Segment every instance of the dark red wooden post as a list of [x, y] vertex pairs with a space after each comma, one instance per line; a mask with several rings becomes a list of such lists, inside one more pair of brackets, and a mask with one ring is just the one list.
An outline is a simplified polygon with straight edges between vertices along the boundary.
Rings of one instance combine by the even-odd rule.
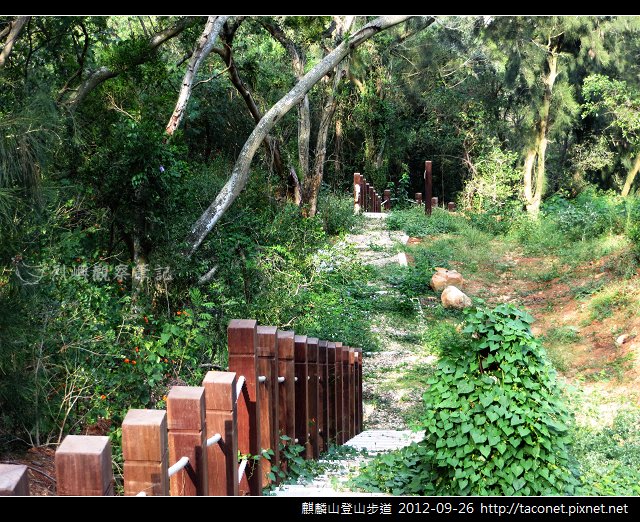
[[307, 336], [303, 336], [295, 335], [294, 342], [295, 340], [295, 438], [298, 444], [305, 448], [305, 457], [309, 459], [313, 456], [307, 451], [308, 445], [308, 424], [309, 420], [308, 415], [308, 401], [307, 396], [308, 392], [307, 345]]
[[327, 345], [327, 371], [328, 377], [327, 381], [328, 397], [328, 439], [330, 444], [335, 445], [336, 441], [337, 408], [336, 405], [336, 343], [330, 342]]
[[416, 203], [419, 205], [422, 205], [422, 193], [416, 193], [415, 196]]
[[456, 210], [456, 204], [453, 202], [449, 202], [448, 205], [448, 211], [451, 212], [455, 212]]
[[205, 389], [206, 420], [207, 438], [220, 434], [222, 439], [207, 449], [208, 473], [208, 495], [213, 496], [238, 496], [238, 470], [237, 417], [236, 391], [237, 383], [236, 374], [231, 372], [208, 371], [202, 384]]
[[205, 389], [201, 387], [181, 386], [173, 386], [168, 394], [167, 402], [167, 416], [169, 459], [172, 465], [177, 462], [184, 456], [189, 457], [189, 466], [170, 478], [170, 492], [172, 496], [208, 496], [208, 470], [206, 437]]
[[344, 425], [343, 390], [343, 371], [342, 366], [343, 348], [341, 342], [336, 342], [336, 351], [335, 368], [336, 380], [335, 378], [336, 386], [336, 444], [340, 445], [344, 443]]
[[28, 468], [26, 465], [0, 464], [0, 496], [29, 496], [30, 494], [29, 487]]
[[[228, 326], [229, 371], [235, 372], [238, 379], [244, 376], [245, 382], [237, 404], [238, 426], [238, 451], [243, 455], [259, 455], [261, 450], [260, 443], [261, 437], [258, 413], [260, 407], [259, 396], [257, 392], [258, 379], [257, 364], [257, 322], [253, 320], [232, 320]], [[262, 492], [262, 459], [250, 459], [240, 482], [239, 491], [241, 495], [249, 495], [260, 496]]]
[[391, 209], [391, 192], [389, 189], [385, 189], [384, 194], [384, 201], [385, 199], [384, 207], [387, 212]]
[[343, 409], [343, 444], [347, 442], [351, 438], [350, 427], [350, 417], [349, 419], [350, 410], [349, 406], [350, 400], [350, 381], [349, 358], [350, 347], [343, 347], [342, 352], [342, 369]]
[[327, 357], [328, 341], [321, 340], [318, 347], [319, 389], [319, 411], [321, 411], [319, 428], [320, 442], [320, 452], [324, 452], [328, 450], [329, 442], [328, 436], [329, 430], [329, 414], [328, 391], [328, 361]]
[[356, 405], [357, 397], [356, 388], [355, 363], [357, 355], [355, 348], [350, 348], [349, 351], [349, 430], [350, 438], [353, 438], [357, 434], [356, 429]]
[[295, 436], [295, 379], [294, 356], [294, 331], [278, 331], [278, 376], [285, 379], [278, 387], [279, 395], [279, 434], [284, 435], [292, 439], [285, 444], [293, 443]]
[[313, 458], [317, 459], [320, 453], [319, 438], [319, 418], [321, 414], [319, 407], [319, 389], [318, 382], [319, 378], [318, 363], [318, 350], [319, 338], [308, 338], [307, 340], [308, 396], [307, 400], [309, 411], [308, 415], [309, 419], [309, 428], [310, 440]]
[[261, 485], [266, 488], [270, 482], [269, 475], [272, 467], [279, 468], [278, 433], [278, 407], [277, 380], [278, 374], [277, 347], [277, 328], [269, 326], [257, 326], [257, 336], [258, 374], [267, 378], [258, 387], [260, 398], [260, 408], [259, 415], [261, 426], [261, 450], [271, 449], [274, 454], [270, 460], [265, 458], [262, 463], [263, 480]]
[[152, 410], [132, 409], [127, 412], [122, 424], [122, 451], [124, 462], [124, 492], [126, 496], [134, 496], [142, 492], [147, 496], [169, 496], [167, 415], [165, 410]]
[[370, 209], [370, 187], [369, 183], [365, 182], [365, 191], [363, 196], [364, 198], [364, 211], [369, 213]]
[[87, 436], [67, 435], [55, 453], [56, 481], [56, 492], [58, 496], [114, 496], [114, 481], [113, 477], [110, 438], [105, 436]]
[[363, 432], [363, 406], [362, 383], [362, 379], [363, 353], [361, 348], [356, 348], [357, 356], [358, 356], [356, 368], [356, 376], [357, 386], [356, 384], [357, 392], [356, 412], [357, 420], [357, 433]]
[[425, 190], [424, 194], [425, 208], [425, 213], [430, 216], [432, 212], [432, 161], [425, 161], [425, 170], [424, 174]]

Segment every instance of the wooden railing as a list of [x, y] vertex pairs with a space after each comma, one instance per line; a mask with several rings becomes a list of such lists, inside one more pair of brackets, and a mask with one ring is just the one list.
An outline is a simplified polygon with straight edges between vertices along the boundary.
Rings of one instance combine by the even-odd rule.
[[[124, 494], [130, 496], [185, 495], [261, 495], [263, 489], [273, 482], [272, 468], [284, 469], [286, 465], [279, 450], [282, 435], [304, 447], [303, 456], [307, 459], [316, 459], [332, 445], [343, 444], [362, 430], [362, 350], [265, 326], [258, 326], [255, 320], [232, 320], [228, 327], [229, 372], [208, 372], [200, 387], [174, 386], [168, 393], [166, 410], [131, 409], [122, 423], [122, 449], [124, 461]], [[55, 454], [57, 495], [114, 495], [111, 447], [109, 437], [68, 435]], [[28, 495], [27, 467], [0, 465], [0, 494]], [[274, 454], [267, 458], [264, 451], [269, 450]]]
[[354, 173], [354, 209], [355, 213], [364, 212], [379, 213], [384, 210], [387, 211], [391, 209], [391, 190], [384, 190], [384, 198], [381, 198], [373, 186], [367, 182], [364, 176], [359, 173]]

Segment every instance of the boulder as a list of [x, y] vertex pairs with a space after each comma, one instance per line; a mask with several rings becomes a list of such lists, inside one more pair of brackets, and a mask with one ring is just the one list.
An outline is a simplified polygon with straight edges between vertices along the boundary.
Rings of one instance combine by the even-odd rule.
[[460, 290], [456, 287], [451, 285], [446, 287], [442, 293], [441, 297], [441, 301], [444, 308], [448, 308], [463, 309], [472, 306], [472, 303], [470, 298]]
[[431, 286], [434, 291], [439, 292], [443, 291], [448, 286], [455, 286], [459, 288], [463, 287], [464, 283], [464, 280], [461, 274], [455, 270], [449, 270], [442, 268], [436, 268], [436, 273], [432, 277], [431, 282]]

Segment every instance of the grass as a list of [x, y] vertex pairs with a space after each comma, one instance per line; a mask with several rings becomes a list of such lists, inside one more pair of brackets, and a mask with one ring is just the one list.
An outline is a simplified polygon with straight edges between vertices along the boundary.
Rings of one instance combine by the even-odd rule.
[[591, 322], [596, 321], [600, 321], [612, 316], [615, 311], [627, 307], [631, 302], [631, 298], [627, 293], [625, 288], [616, 285], [603, 290], [592, 297], [588, 305], [590, 313], [589, 318]]

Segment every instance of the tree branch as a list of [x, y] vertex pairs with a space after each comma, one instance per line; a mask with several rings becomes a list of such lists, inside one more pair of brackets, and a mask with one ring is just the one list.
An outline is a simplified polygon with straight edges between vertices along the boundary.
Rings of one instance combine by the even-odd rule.
[[412, 16], [398, 15], [380, 17], [365, 26], [339, 45], [315, 66], [281, 99], [262, 117], [245, 143], [234, 166], [231, 176], [214, 201], [195, 223], [187, 238], [187, 254], [192, 255], [244, 188], [248, 180], [249, 174], [249, 168], [255, 154], [266, 136], [288, 111], [302, 100], [305, 94], [329, 72], [335, 68], [350, 52], [378, 33], [405, 21]]
[[[102, 83], [111, 78], [118, 76], [121, 71], [115, 71], [106, 66], [102, 66], [90, 72], [87, 77], [81, 85], [67, 99], [65, 103], [71, 110], [75, 110], [83, 101], [89, 93]], [[195, 17], [187, 17], [179, 19], [175, 24], [164, 30], [157, 33], [147, 41], [146, 53], [140, 53], [128, 66], [133, 67], [141, 64], [148, 60], [149, 54], [167, 41], [178, 35], [198, 19]]]
[[226, 22], [229, 16], [209, 16], [206, 24], [201, 36], [196, 45], [190, 59], [182, 84], [174, 110], [165, 129], [166, 135], [172, 135], [179, 126], [185, 113], [198, 71], [200, 67], [213, 48], [225, 22]]
[[7, 38], [0, 54], [0, 68], [4, 66], [23, 27], [31, 17], [29, 16], [22, 16], [18, 17], [10, 23], [10, 27]]

